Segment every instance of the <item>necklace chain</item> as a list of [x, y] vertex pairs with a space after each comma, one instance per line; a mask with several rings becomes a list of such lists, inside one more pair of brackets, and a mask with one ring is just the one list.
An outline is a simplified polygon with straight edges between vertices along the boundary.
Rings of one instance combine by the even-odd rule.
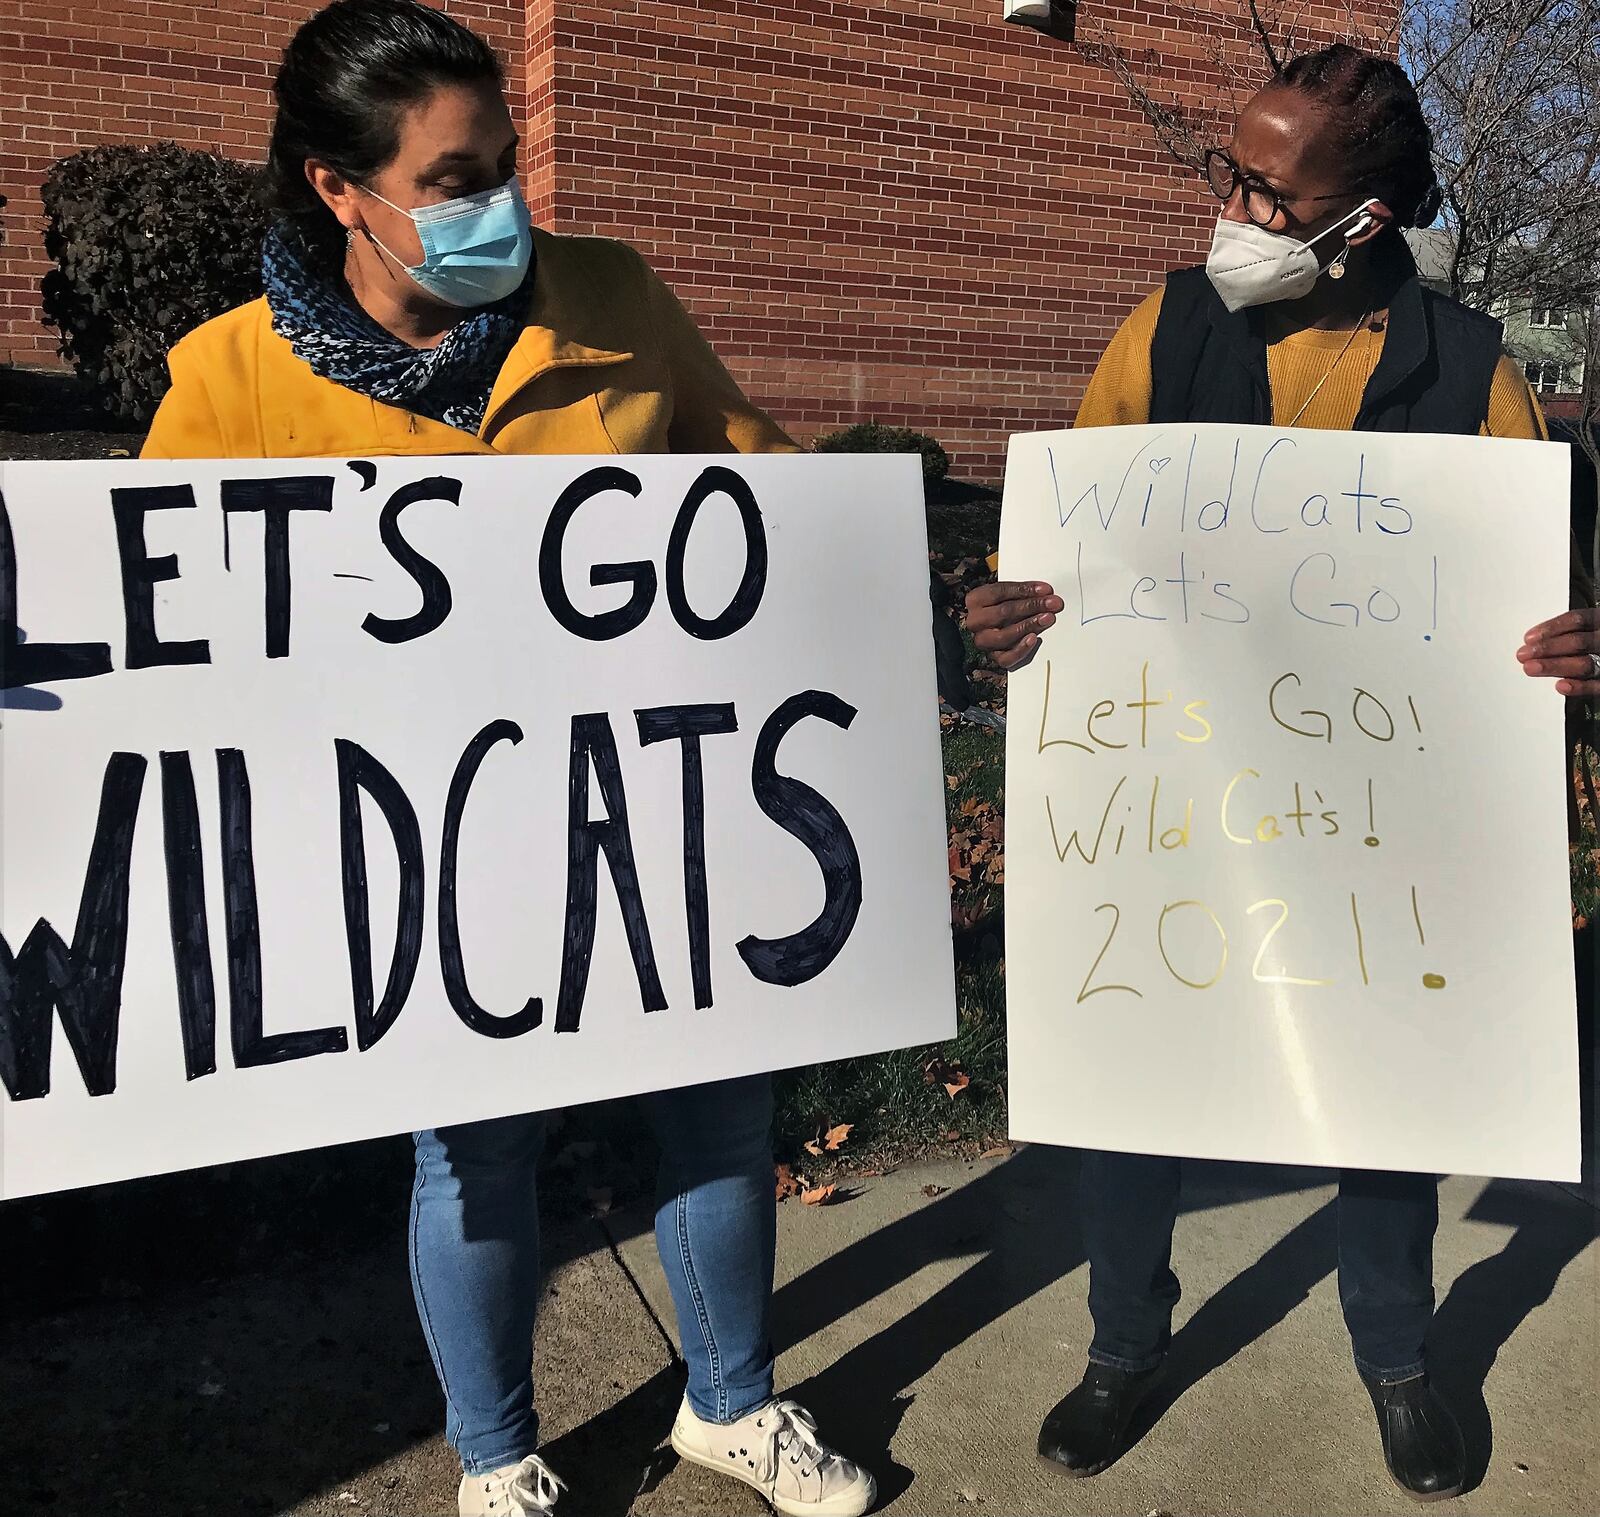
[[1292, 427], [1298, 424], [1322, 388], [1337, 368], [1352, 346], [1357, 335], [1366, 328], [1375, 313], [1369, 309], [1358, 324], [1354, 327], [1331, 364], [1315, 385], [1297, 412], [1287, 425]]

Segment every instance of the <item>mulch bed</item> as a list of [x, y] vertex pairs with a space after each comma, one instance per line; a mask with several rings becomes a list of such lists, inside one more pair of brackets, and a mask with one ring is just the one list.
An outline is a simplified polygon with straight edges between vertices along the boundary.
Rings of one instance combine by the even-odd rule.
[[137, 456], [145, 432], [105, 413], [70, 373], [0, 367], [0, 460], [66, 460]]

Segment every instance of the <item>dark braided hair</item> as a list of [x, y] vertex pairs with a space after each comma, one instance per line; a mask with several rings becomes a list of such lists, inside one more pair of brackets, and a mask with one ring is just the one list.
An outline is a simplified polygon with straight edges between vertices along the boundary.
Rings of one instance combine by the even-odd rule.
[[1338, 44], [1296, 57], [1281, 68], [1269, 87], [1294, 89], [1323, 108], [1336, 152], [1350, 166], [1356, 183], [1383, 201], [1392, 210], [1399, 226], [1427, 227], [1435, 220], [1443, 200], [1432, 164], [1432, 136], [1413, 85], [1403, 69], [1394, 61], [1361, 52], [1345, 44]]
[[504, 84], [503, 68], [491, 47], [467, 27], [419, 0], [335, 0], [300, 25], [287, 46], [273, 86], [276, 109], [263, 187], [269, 208], [292, 225], [311, 248], [328, 253], [343, 239], [342, 228], [305, 177], [306, 159], [317, 158], [356, 182], [365, 183], [396, 156], [401, 113], [444, 84]]

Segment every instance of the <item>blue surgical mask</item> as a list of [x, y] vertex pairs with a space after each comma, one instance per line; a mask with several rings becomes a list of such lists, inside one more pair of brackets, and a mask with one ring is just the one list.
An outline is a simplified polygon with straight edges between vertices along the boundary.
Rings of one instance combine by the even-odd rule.
[[406, 265], [368, 230], [371, 240], [422, 289], [445, 304], [469, 309], [491, 304], [513, 293], [525, 279], [533, 250], [530, 217], [517, 177], [495, 189], [407, 211], [370, 189], [363, 191], [410, 218], [416, 226], [424, 256], [420, 265]]

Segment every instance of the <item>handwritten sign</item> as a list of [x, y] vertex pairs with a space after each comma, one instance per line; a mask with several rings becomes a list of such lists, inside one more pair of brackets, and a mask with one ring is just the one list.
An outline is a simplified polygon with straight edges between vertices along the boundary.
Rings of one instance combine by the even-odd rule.
[[1523, 674], [1513, 655], [1526, 629], [1567, 605], [1567, 450], [1540, 443], [1187, 425], [1093, 430], [1012, 439], [1000, 544], [1003, 576], [1051, 581], [1066, 607], [1030, 665], [1010, 680], [1007, 783], [1007, 955], [1013, 1133], [1026, 1139], [1123, 1151], [1407, 1170], [1577, 1178], [1577, 1089], [1561, 697]]
[[0, 465], [0, 661], [6, 705], [0, 751], [0, 1195], [19, 1195], [711, 1080], [941, 1039], [955, 1030], [945, 840], [920, 474], [907, 458], [654, 458]]

